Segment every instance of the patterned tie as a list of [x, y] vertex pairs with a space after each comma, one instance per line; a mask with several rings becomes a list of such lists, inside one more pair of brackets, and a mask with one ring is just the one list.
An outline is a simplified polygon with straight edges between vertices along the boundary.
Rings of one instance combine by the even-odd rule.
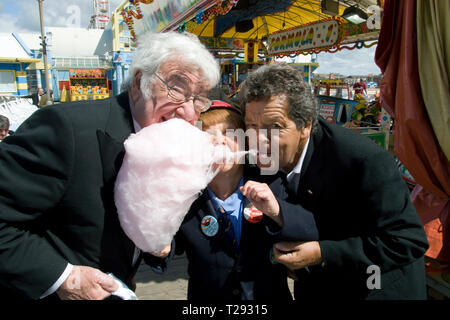
[[282, 183], [285, 188], [285, 190], [289, 197], [295, 197], [296, 195], [297, 184], [297, 180], [295, 176], [297, 174], [293, 174], [295, 175], [291, 177], [290, 181], [287, 180], [287, 174], [281, 171], [279, 173], [282, 179]]
[[231, 243], [236, 253], [239, 251], [239, 247], [234, 230], [232, 223], [229, 217], [229, 214], [224, 210], [222, 206], [220, 206], [219, 209], [220, 213], [218, 219], [219, 217], [219, 222], [220, 228], [225, 234]]

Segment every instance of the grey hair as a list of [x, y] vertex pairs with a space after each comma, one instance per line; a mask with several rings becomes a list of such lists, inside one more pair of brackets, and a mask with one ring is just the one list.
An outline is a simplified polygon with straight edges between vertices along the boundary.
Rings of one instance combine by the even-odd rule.
[[148, 33], [141, 36], [138, 41], [138, 45], [133, 57], [128, 77], [121, 85], [121, 92], [131, 88], [134, 75], [137, 71], [141, 71], [143, 75], [141, 79], [141, 84], [140, 89], [146, 99], [149, 99], [151, 93], [149, 84], [161, 65], [165, 62], [172, 59], [181, 59], [182, 63], [191, 67], [200, 72], [202, 81], [206, 80], [209, 85], [209, 89], [213, 88], [218, 82], [220, 78], [220, 70], [219, 65], [214, 57], [199, 40], [195, 35], [188, 33], [169, 32], [165, 33]]
[[304, 80], [301, 72], [283, 63], [281, 64], [265, 65], [250, 73], [245, 81], [241, 84], [239, 96], [242, 106], [253, 101], [263, 101], [268, 100], [274, 96], [285, 96], [288, 100], [288, 117], [295, 122], [298, 129], [301, 129], [311, 123], [314, 130], [317, 126], [318, 108], [318, 103], [311, 90], [311, 87]]

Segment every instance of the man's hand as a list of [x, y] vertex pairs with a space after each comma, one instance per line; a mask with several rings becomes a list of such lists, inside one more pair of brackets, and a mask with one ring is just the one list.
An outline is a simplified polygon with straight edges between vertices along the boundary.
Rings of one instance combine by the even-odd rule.
[[309, 266], [321, 264], [323, 260], [321, 255], [321, 251], [320, 246], [318, 241], [312, 241], [308, 242], [281, 242], [274, 244], [273, 248], [273, 252], [275, 260], [280, 263], [286, 266], [290, 270], [295, 270], [303, 268]]
[[74, 266], [69, 276], [56, 292], [62, 300], [102, 300], [110, 296], [112, 292], [118, 290], [118, 286], [112, 277], [104, 273], [97, 269], [85, 266]]
[[247, 197], [252, 203], [255, 207], [261, 211], [266, 215], [272, 219], [281, 227], [283, 223], [280, 213], [280, 206], [273, 193], [267, 184], [253, 181], [249, 180], [240, 189], [243, 195]]
[[148, 252], [151, 254], [159, 258], [164, 258], [168, 256], [171, 250], [171, 243], [164, 248], [164, 249], [159, 252]]

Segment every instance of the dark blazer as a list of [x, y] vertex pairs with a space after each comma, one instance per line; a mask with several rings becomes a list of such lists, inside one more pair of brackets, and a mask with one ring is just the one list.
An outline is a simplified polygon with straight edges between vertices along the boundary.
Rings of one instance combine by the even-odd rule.
[[39, 104], [39, 94], [37, 93], [33, 93], [33, 94], [22, 97], [25, 98], [31, 98], [32, 100], [32, 104], [38, 106]]
[[[295, 204], [304, 211], [313, 213], [319, 233], [321, 251], [325, 265], [297, 271], [299, 280], [295, 282], [295, 299], [426, 299], [424, 264], [423, 256], [428, 247], [426, 236], [421, 223], [413, 206], [410, 201], [408, 188], [401, 178], [392, 156], [365, 137], [319, 119], [318, 129], [312, 134], [300, 176], [297, 195], [289, 195], [285, 190], [282, 178], [274, 178], [270, 187], [281, 200]], [[290, 211], [282, 211], [284, 225], [279, 238], [295, 239], [299, 218]], [[380, 266], [381, 276], [381, 289], [368, 289], [367, 282], [374, 283], [369, 277], [375, 273], [366, 269], [371, 265]]]
[[[242, 222], [242, 231], [240, 243], [240, 250], [238, 254], [234, 253], [230, 242], [224, 233], [219, 231], [216, 236], [209, 237], [202, 233], [200, 224], [204, 216], [209, 215], [218, 218], [207, 191], [205, 189], [202, 194], [192, 205], [175, 237], [176, 253], [180, 254], [185, 251], [188, 259], [188, 272], [189, 276], [188, 289], [188, 299], [198, 301], [231, 301], [240, 300], [242, 293], [241, 285], [243, 281], [246, 292], [253, 291], [254, 299], [271, 301], [276, 300], [286, 301], [292, 299], [287, 283], [285, 268], [279, 264], [273, 265], [270, 260], [270, 252], [273, 242], [266, 230], [264, 222], [250, 223], [243, 217]], [[247, 167], [243, 178], [246, 182], [253, 175]], [[249, 201], [244, 197], [244, 207]]]
[[123, 141], [134, 131], [127, 93], [110, 99], [62, 104], [39, 109], [21, 125], [14, 135], [4, 139], [0, 147], [0, 284], [28, 298], [37, 299], [55, 282], [65, 269], [67, 263], [94, 267], [106, 272], [111, 272], [128, 285], [138, 265], [132, 266], [134, 245], [121, 229], [113, 197], [113, 186], [124, 155]]

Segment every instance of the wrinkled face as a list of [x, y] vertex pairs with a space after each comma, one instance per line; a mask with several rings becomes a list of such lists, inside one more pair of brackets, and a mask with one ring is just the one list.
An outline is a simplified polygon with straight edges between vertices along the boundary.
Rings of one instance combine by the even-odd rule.
[[[310, 135], [311, 129], [311, 125], [301, 129], [298, 129], [294, 121], [288, 117], [288, 100], [283, 96], [274, 96], [266, 101], [253, 101], [246, 104], [245, 115], [245, 122], [247, 130], [252, 129], [257, 130], [258, 146], [258, 167], [264, 167], [267, 162], [265, 158], [265, 148], [267, 148], [267, 156], [273, 158], [271, 147], [274, 143], [278, 143], [279, 149], [278, 159], [279, 163], [279, 168], [289, 172], [294, 168]], [[267, 134], [262, 129], [266, 129]], [[274, 134], [278, 130], [278, 135]]]
[[[179, 104], [172, 102], [168, 97], [168, 88], [162, 81], [155, 77], [154, 81], [149, 84], [151, 93], [149, 99], [145, 99], [140, 89], [140, 85], [142, 73], [139, 71], [135, 73], [132, 86], [130, 90], [130, 97], [132, 104], [133, 116], [143, 128], [154, 123], [159, 123], [174, 118], [179, 118], [187, 121], [193, 125], [198, 118], [200, 113], [194, 109], [193, 100], [191, 99], [186, 102]], [[181, 87], [192, 95], [199, 95], [206, 96], [208, 91], [208, 83], [200, 80], [201, 76], [199, 72], [185, 65], [176, 59], [162, 64], [157, 74], [171, 87]]]
[[[203, 130], [207, 132], [212, 135], [213, 139], [213, 143], [216, 145], [222, 145], [226, 146], [233, 152], [237, 152], [244, 149], [240, 144], [240, 140], [234, 136], [225, 134], [228, 128], [233, 130], [237, 129], [225, 122], [221, 122], [207, 127], [206, 126]], [[235, 161], [231, 162], [223, 163], [220, 167], [220, 172], [227, 172], [234, 168], [238, 165], [239, 159], [235, 159]]]

